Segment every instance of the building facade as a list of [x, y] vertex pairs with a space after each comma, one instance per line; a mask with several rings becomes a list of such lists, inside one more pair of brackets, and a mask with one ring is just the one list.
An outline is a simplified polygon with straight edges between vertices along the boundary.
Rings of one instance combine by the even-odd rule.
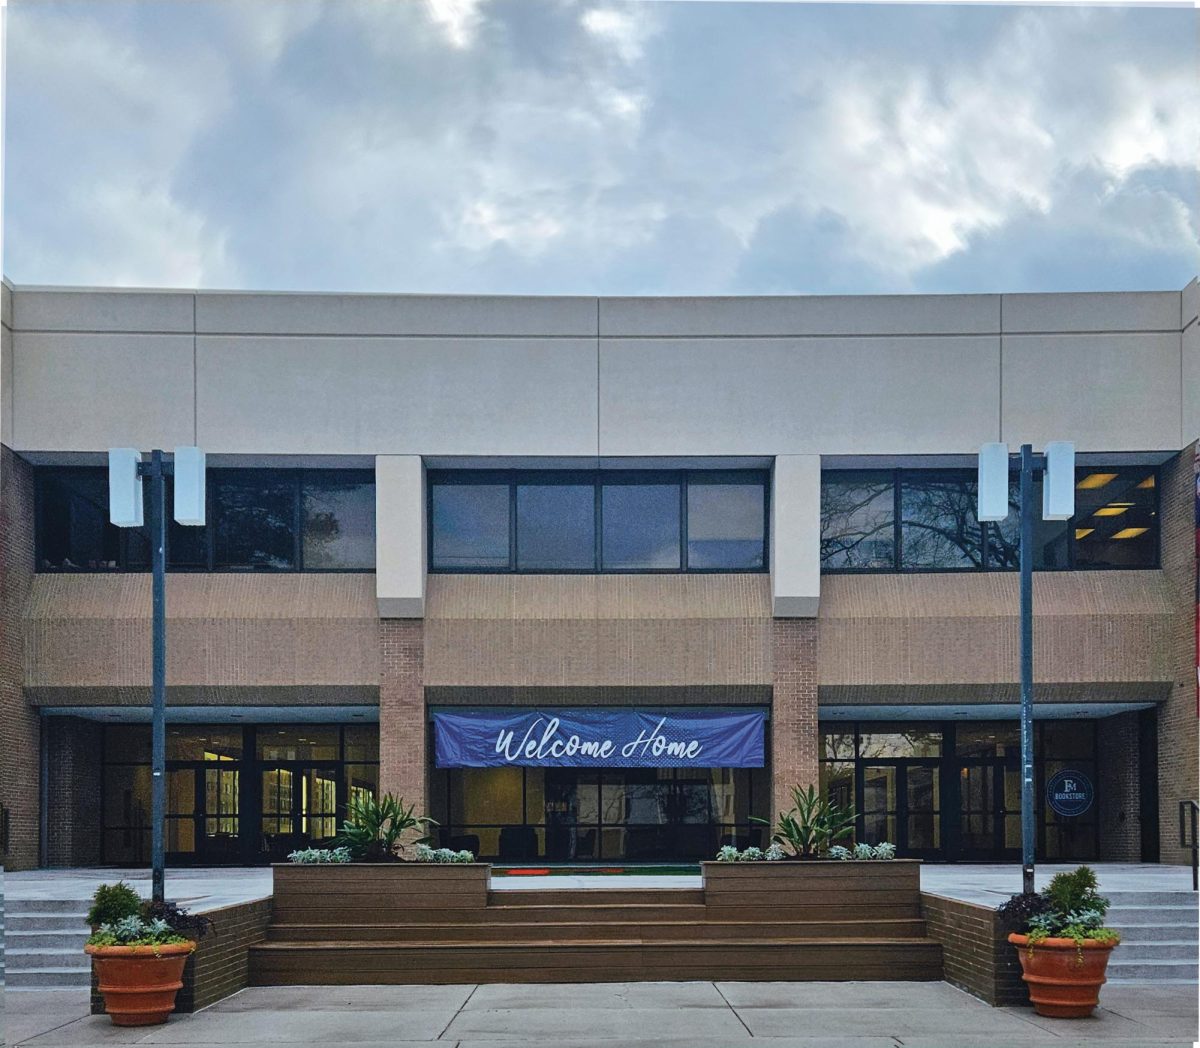
[[1176, 833], [1178, 802], [1197, 796], [1196, 438], [1200, 431], [1200, 285], [1179, 293], [634, 299], [281, 294], [3, 287], [0, 501], [0, 691], [7, 743], [0, 781], [5, 866], [147, 863], [149, 852], [150, 583], [147, 534], [107, 524], [106, 448], [199, 445], [209, 456], [207, 525], [168, 531], [168, 862], [262, 863], [331, 836], [352, 797], [391, 791], [437, 819], [444, 843], [510, 862], [673, 862], [708, 857], [723, 843], [757, 843], [794, 785], [812, 784], [859, 811], [855, 836], [934, 861], [1019, 858], [1017, 523], [975, 520], [975, 453], [984, 441], [1076, 443], [1076, 518], [1037, 526], [1035, 560], [1038, 847], [1042, 859], [1185, 860]]

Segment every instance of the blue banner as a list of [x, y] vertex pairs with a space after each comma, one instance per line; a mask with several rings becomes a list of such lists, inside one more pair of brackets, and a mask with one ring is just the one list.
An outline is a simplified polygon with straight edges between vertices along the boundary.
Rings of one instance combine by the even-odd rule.
[[667, 768], [690, 767], [764, 767], [764, 710], [741, 712], [689, 710], [575, 709], [554, 710], [522, 709], [513, 711], [475, 710], [433, 713], [437, 768], [514, 766], [603, 768], [636, 767]]

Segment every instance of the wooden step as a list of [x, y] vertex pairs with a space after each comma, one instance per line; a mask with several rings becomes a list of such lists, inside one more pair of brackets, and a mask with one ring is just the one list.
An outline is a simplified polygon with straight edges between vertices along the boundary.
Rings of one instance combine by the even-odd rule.
[[942, 978], [941, 944], [925, 939], [864, 938], [815, 940], [635, 941], [597, 942], [570, 940], [552, 943], [516, 941], [487, 944], [470, 943], [270, 942], [250, 947], [250, 981], [256, 985], [303, 985], [495, 983], [562, 983], [592, 981], [724, 980], [785, 981], [843, 980], [930, 980]]
[[695, 942], [763, 939], [800, 941], [862, 938], [875, 935], [890, 939], [920, 939], [926, 935], [925, 921], [913, 918], [863, 922], [837, 921], [749, 921], [698, 919], [546, 920], [517, 925], [510, 921], [489, 921], [456, 923], [419, 921], [399, 923], [346, 924], [274, 923], [268, 928], [268, 942], [382, 942], [391, 943], [506, 942], [518, 935], [525, 941], [553, 942], [573, 940], [600, 941], [660, 941], [671, 940]]

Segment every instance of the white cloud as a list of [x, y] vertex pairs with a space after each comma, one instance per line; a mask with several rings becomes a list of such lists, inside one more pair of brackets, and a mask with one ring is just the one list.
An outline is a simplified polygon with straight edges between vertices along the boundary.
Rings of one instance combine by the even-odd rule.
[[454, 47], [460, 49], [468, 48], [472, 43], [481, 22], [480, 7], [484, 0], [424, 0], [430, 19], [443, 33], [447, 41]]
[[621, 61], [630, 64], [637, 62], [642, 56], [645, 43], [652, 30], [649, 18], [649, 5], [639, 6], [590, 8], [581, 16], [581, 23], [587, 31], [610, 45]]

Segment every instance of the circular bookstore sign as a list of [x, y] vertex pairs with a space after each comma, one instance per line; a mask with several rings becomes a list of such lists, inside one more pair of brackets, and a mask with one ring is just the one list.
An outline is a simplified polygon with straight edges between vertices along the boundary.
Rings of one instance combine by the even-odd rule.
[[1047, 783], [1046, 792], [1047, 802], [1053, 811], [1062, 817], [1071, 817], [1083, 814], [1089, 810], [1094, 800], [1094, 788], [1090, 778], [1085, 774], [1076, 770], [1065, 769], [1056, 773]]

